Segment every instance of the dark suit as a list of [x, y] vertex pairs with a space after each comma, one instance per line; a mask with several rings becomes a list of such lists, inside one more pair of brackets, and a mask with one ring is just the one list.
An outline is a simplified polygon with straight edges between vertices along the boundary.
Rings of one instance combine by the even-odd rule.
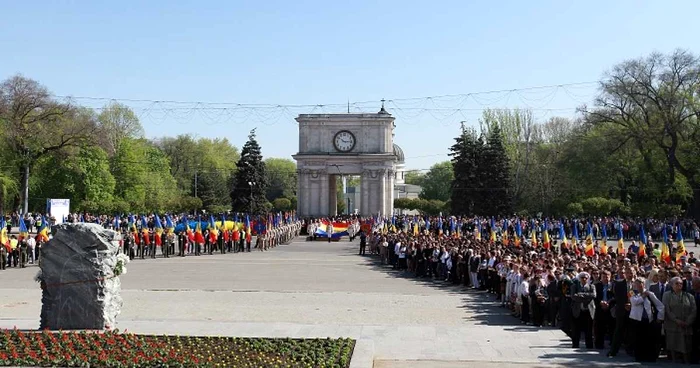
[[663, 300], [663, 295], [666, 291], [670, 290], [666, 284], [659, 285], [661, 284], [659, 283], [655, 283], [657, 284], [651, 284], [649, 287], [649, 291], [650, 291], [656, 296], [658, 300]]
[[594, 335], [595, 347], [597, 349], [604, 349], [606, 335], [613, 330], [613, 319], [611, 314], [610, 307], [604, 309], [600, 306], [602, 301], [609, 302], [614, 297], [614, 288], [612, 282], [605, 285], [600, 281], [595, 283], [596, 293], [595, 303], [596, 307], [594, 322]]
[[574, 326], [572, 336], [573, 348], [578, 348], [580, 339], [581, 331], [585, 336], [586, 347], [590, 349], [593, 347], [592, 321], [594, 317], [596, 309], [595, 301], [596, 295], [596, 288], [590, 284], [581, 285], [577, 280], [572, 285], [570, 294], [572, 301], [572, 316], [574, 319]]
[[615, 317], [615, 328], [611, 345], [610, 355], [616, 355], [623, 344], [628, 345], [629, 340], [627, 332], [629, 325], [629, 311], [625, 310], [625, 306], [629, 301], [628, 292], [631, 288], [631, 282], [629, 283], [625, 280], [614, 281], [614, 296], [610, 303], [611, 312], [613, 310]]
[[560, 301], [560, 292], [557, 280], [549, 282], [546, 288], [547, 295], [548, 317], [548, 322], [550, 326], [555, 327], [557, 319], [556, 319], [558, 312]]

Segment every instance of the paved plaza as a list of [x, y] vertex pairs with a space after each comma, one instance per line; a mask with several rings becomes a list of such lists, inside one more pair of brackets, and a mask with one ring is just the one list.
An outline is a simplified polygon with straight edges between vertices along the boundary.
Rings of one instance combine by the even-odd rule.
[[[412, 279], [376, 263], [374, 257], [357, 256], [357, 243], [306, 242], [300, 239], [290, 244], [266, 252], [163, 259], [135, 260], [128, 265], [128, 273], [121, 277], [124, 302], [123, 312], [118, 318], [118, 329], [141, 333], [281, 337], [351, 337], [359, 340], [352, 363], [357, 367], [445, 367], [533, 367], [546, 366], [637, 365], [624, 357], [611, 360], [598, 351], [575, 351], [570, 348], [570, 341], [557, 329], [522, 326], [504, 310], [496, 307], [488, 295], [437, 282]], [[39, 328], [40, 289], [33, 279], [38, 267], [0, 271], [0, 327], [31, 329]]]

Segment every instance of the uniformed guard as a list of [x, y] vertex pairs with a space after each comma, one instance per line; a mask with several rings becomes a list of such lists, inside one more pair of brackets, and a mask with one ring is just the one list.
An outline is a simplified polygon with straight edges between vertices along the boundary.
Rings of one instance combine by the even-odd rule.
[[133, 240], [131, 235], [129, 234], [124, 234], [123, 240], [124, 250], [124, 254], [129, 256], [130, 260], [133, 260], [134, 256], [134, 252], [132, 244], [133, 244]]
[[155, 236], [155, 232], [151, 229], [149, 229], [149, 232], [147, 236], [151, 237], [150, 238], [150, 247], [149, 245], [150, 251], [150, 255], [152, 259], [155, 259], [156, 257], [156, 249]]
[[143, 232], [140, 232], [136, 235], [139, 239], [139, 243], [138, 252], [140, 259], [145, 259], [145, 251], [146, 253], [145, 242]]
[[19, 241], [18, 247], [20, 260], [20, 268], [25, 268], [28, 256], [27, 252], [28, 246], [26, 240], [27, 239], [21, 239], [23, 240]]

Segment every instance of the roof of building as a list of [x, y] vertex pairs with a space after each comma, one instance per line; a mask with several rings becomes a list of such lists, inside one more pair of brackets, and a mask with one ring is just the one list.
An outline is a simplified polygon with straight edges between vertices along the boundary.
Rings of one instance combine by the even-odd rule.
[[406, 193], [419, 193], [422, 191], [422, 187], [417, 185], [407, 184], [399, 184], [395, 187], [400, 191]]
[[393, 152], [396, 157], [396, 161], [399, 163], [405, 163], [405, 158], [404, 153], [400, 146], [396, 145], [398, 144], [393, 144]]

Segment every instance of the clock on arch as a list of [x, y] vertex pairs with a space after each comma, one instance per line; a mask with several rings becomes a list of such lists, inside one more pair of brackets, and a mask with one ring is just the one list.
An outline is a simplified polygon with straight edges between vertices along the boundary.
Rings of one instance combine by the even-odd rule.
[[340, 152], [349, 152], [353, 150], [356, 144], [356, 139], [354, 134], [347, 130], [343, 130], [336, 133], [334, 137], [333, 142], [335, 149]]

